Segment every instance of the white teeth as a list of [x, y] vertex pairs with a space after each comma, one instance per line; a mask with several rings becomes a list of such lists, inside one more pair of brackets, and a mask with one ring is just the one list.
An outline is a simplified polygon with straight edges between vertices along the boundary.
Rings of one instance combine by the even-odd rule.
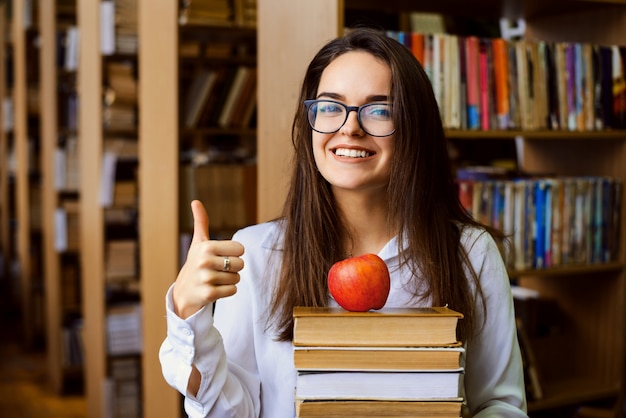
[[335, 151], [336, 156], [340, 156], [354, 158], [364, 158], [370, 156], [369, 152], [363, 150], [347, 149], [340, 148]]

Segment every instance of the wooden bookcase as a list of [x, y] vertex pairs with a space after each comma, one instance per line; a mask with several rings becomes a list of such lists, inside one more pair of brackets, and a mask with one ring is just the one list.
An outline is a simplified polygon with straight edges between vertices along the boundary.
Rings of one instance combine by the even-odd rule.
[[[179, 28], [179, 85], [180, 153], [181, 157], [180, 192], [181, 234], [190, 236], [194, 226], [188, 204], [192, 199], [199, 198], [206, 206], [210, 219], [212, 236], [216, 238], [229, 238], [237, 229], [255, 222], [256, 216], [256, 117], [256, 27], [233, 24], [230, 20], [218, 25], [211, 23], [195, 23], [181, 24]], [[205, 94], [197, 94], [203, 90], [201, 80], [213, 80]], [[194, 120], [189, 115], [198, 115]]]
[[19, 275], [24, 344], [33, 348], [43, 337], [43, 277], [41, 263], [41, 205], [40, 136], [39, 127], [40, 109], [38, 105], [39, 86], [36, 44], [39, 29], [36, 20], [38, 14], [36, 4], [29, 3], [28, 9], [24, 0], [13, 0], [12, 7], [13, 72], [14, 76], [13, 97], [14, 118], [13, 145], [15, 156], [15, 191], [16, 251]]
[[238, 57], [210, 58], [203, 53], [183, 59], [180, 54], [180, 40], [196, 40], [202, 45], [209, 41], [244, 42], [249, 46], [254, 43], [254, 30], [237, 24], [211, 25], [190, 24], [182, 29], [179, 24], [179, 11], [176, 3], [168, 0], [151, 0], [148, 7], [140, 7], [147, 1], [141, 0], [139, 11], [140, 38], [142, 42], [139, 57], [139, 78], [141, 83], [139, 119], [150, 123], [139, 123], [140, 179], [149, 179], [142, 181], [139, 193], [141, 212], [139, 228], [141, 232], [140, 258], [142, 307], [144, 316], [143, 329], [144, 344], [143, 361], [143, 400], [144, 416], [181, 416], [181, 395], [166, 384], [162, 376], [157, 352], [166, 334], [166, 324], [164, 320], [164, 295], [177, 276], [180, 265], [181, 231], [179, 220], [190, 212], [189, 202], [181, 202], [181, 183], [179, 175], [181, 165], [180, 152], [190, 147], [183, 144], [210, 145], [212, 138], [223, 136], [249, 141], [256, 133], [250, 128], [221, 129], [214, 126], [205, 126], [192, 129], [181, 129], [183, 88], [187, 86], [194, 69], [201, 68], [208, 63], [220, 66], [242, 64], [251, 65], [257, 60], [245, 53]]
[[79, 114], [78, 130], [82, 139], [79, 149], [80, 172], [79, 205], [80, 221], [81, 267], [85, 352], [85, 391], [88, 416], [103, 417], [105, 410], [104, 383], [106, 375], [105, 305], [104, 280], [104, 218], [103, 211], [99, 203], [99, 188], [100, 184], [103, 134], [102, 129], [102, 69], [99, 40], [99, 2], [80, 0], [76, 3], [78, 8], [77, 21], [80, 31], [80, 48], [77, 84], [81, 106]]
[[179, 238], [178, 217], [178, 114], [175, 110], [178, 102], [178, 10], [176, 2], [165, 0], [141, 0], [139, 10], [139, 36], [143, 43], [139, 53], [139, 78], [142, 86], [140, 90], [139, 131], [140, 178], [153, 181], [142, 181], [139, 193], [139, 204], [142, 209], [139, 226], [141, 233], [140, 258], [142, 306], [144, 318], [143, 327], [144, 345], [142, 375], [144, 402], [143, 406], [144, 416], [180, 416], [181, 406], [180, 395], [168, 385], [162, 377], [158, 354], [159, 347], [165, 337], [166, 325], [164, 318], [164, 295], [175, 279], [179, 268], [178, 245]]
[[[550, 41], [588, 42], [605, 45], [626, 45], [626, 1], [548, 2], [534, 1], [521, 3], [509, 1], [464, 2], [388, 1], [384, 6], [372, 1], [329, 0], [314, 2], [286, 2], [279, 0], [266, 0], [259, 3], [259, 127], [258, 142], [259, 192], [258, 196], [259, 222], [278, 215], [285, 195], [285, 162], [291, 157], [290, 133], [292, 116], [300, 80], [312, 55], [323, 43], [343, 32], [345, 14], [398, 14], [398, 27], [402, 26], [404, 11], [433, 12], [472, 18], [526, 18], [526, 38]], [[542, 296], [555, 300], [571, 326], [556, 338], [534, 342], [544, 386], [544, 399], [529, 402], [529, 415], [534, 416], [550, 416], [581, 404], [607, 400], [619, 405], [625, 394], [624, 361], [626, 350], [624, 337], [626, 312], [626, 277], [624, 266], [626, 242], [622, 228], [619, 262], [605, 265], [517, 272], [510, 273], [521, 285], [539, 290]], [[626, 130], [608, 132], [554, 132], [550, 131], [484, 132], [449, 131], [448, 136], [453, 143], [470, 143], [484, 147], [484, 139], [518, 143], [520, 169], [530, 172], [547, 172], [570, 176], [583, 175], [613, 176], [626, 182]], [[625, 218], [626, 201], [622, 196], [621, 224]]]
[[[135, 151], [139, 142], [139, 130], [137, 124], [137, 109], [141, 107], [136, 100], [138, 64], [139, 60], [134, 48], [134, 38], [129, 39], [129, 49], [120, 49], [121, 39], [116, 27], [123, 19], [130, 18], [126, 23], [132, 28], [136, 26], [138, 15], [133, 9], [133, 2], [115, 2], [116, 7], [129, 7], [122, 16], [103, 18], [103, 2], [78, 0], [77, 5], [77, 25], [80, 31], [80, 47], [78, 65], [77, 88], [80, 105], [78, 117], [80, 181], [79, 192], [79, 231], [84, 353], [84, 377], [88, 417], [105, 417], [122, 407], [116, 374], [122, 364], [127, 364], [126, 370], [133, 394], [125, 400], [126, 413], [136, 416], [143, 416], [141, 401], [144, 394], [141, 375], [142, 347], [134, 343], [132, 348], [113, 351], [109, 330], [109, 322], [113, 314], [129, 307], [134, 313], [137, 302], [141, 300], [137, 265], [139, 218], [137, 184], [138, 159]], [[111, 52], [102, 52], [102, 34], [116, 31]], [[126, 342], [142, 334], [137, 330], [126, 338]], [[103, 21], [116, 25], [105, 30]], [[136, 6], [144, 6], [149, 3], [140, 1]], [[135, 326], [136, 316], [129, 323]], [[147, 341], [144, 346], [152, 348]]]
[[[179, 103], [178, 9], [176, 3], [168, 0], [140, 0], [138, 14], [141, 44], [138, 69], [141, 86], [139, 101], [139, 206], [141, 296], [143, 316], [142, 390], [144, 416], [176, 416], [180, 410], [180, 396], [163, 381], [158, 360], [158, 349], [165, 335], [164, 294], [177, 275], [179, 264], [179, 175], [180, 115], [174, 109]], [[285, 193], [286, 163], [290, 157], [290, 128], [299, 84], [309, 60], [323, 43], [342, 32], [345, 10], [379, 10], [380, 3], [333, 0], [301, 1], [265, 0], [258, 2], [257, 51], [258, 75], [258, 99], [257, 154], [258, 168], [257, 221], [265, 221], [279, 215]], [[102, 62], [99, 50], [99, 2], [78, 0], [78, 25], [81, 29], [81, 48], [78, 83], [81, 99], [79, 131], [82, 139], [80, 153], [82, 163], [80, 197], [83, 293], [86, 349], [86, 388], [90, 417], [102, 416], [105, 406], [102, 384], [107, 374], [107, 357], [104, 327], [106, 310], [104, 289], [105, 249], [104, 213], [98, 203], [103, 139], [102, 122]], [[575, 360], [547, 375], [559, 392], [546, 389], [548, 395], [544, 401], [530, 405], [531, 411], [539, 412], [580, 402], [619, 396], [623, 394], [624, 320], [625, 275], [623, 270], [624, 250], [622, 244], [619, 264], [609, 269], [596, 268], [576, 269], [560, 275], [556, 272], [525, 272], [522, 281], [562, 300], [584, 331], [592, 324], [599, 324], [571, 354]], [[524, 168], [558, 170], [564, 174], [611, 174], [626, 180], [623, 165], [626, 133], [608, 137], [602, 133], [585, 136], [564, 134], [557, 139], [551, 134], [518, 132], [498, 135], [504, 141], [514, 141], [514, 135], [522, 136]], [[385, 3], [385, 11], [399, 12], [412, 10], [477, 13], [527, 17], [528, 36], [546, 39], [575, 39], [583, 14], [556, 15], [535, 0], [523, 10], [513, 2], [467, 2], [449, 1], [435, 4], [397, 0]], [[585, 19], [585, 41], [624, 43], [624, 3], [593, 2], [590, 7], [595, 16], [610, 15], [609, 23], [595, 19], [590, 23]], [[481, 138], [459, 133], [454, 141], [473, 141]], [[570, 347], [579, 343], [576, 335], [567, 340]], [[563, 148], [572, 153], [571, 159], [562, 158]], [[578, 304], [585, 305], [585, 310], [573, 310]]]
[[80, 254], [78, 250], [77, 215], [76, 207], [78, 203], [76, 152], [77, 140], [76, 120], [77, 108], [69, 103], [76, 94], [76, 59], [66, 59], [68, 53], [76, 58], [77, 45], [68, 39], [68, 34], [76, 28], [76, 1], [39, 1], [40, 53], [40, 101], [43, 111], [41, 115], [42, 213], [46, 314], [46, 345], [48, 378], [53, 390], [59, 394], [82, 389], [83, 372], [81, 335], [82, 315], [80, 301]]
[[[139, 86], [137, 138], [139, 154], [138, 176], [141, 180], [138, 195], [140, 210], [136, 226], [139, 234], [139, 289], [141, 300], [143, 350], [141, 354], [141, 407], [143, 416], [178, 416], [181, 410], [181, 397], [162, 378], [158, 356], [158, 350], [165, 335], [164, 294], [175, 278], [179, 267], [178, 180], [179, 160], [179, 128], [177, 106], [179, 100], [178, 73], [178, 3], [167, 0], [138, 0], [137, 15], [141, 47], [136, 58], [136, 69]], [[78, 0], [78, 23], [81, 41], [78, 81], [81, 105], [79, 117], [80, 147], [80, 229], [85, 356], [85, 380], [89, 417], [102, 417], [109, 406], [104, 391], [111, 361], [107, 352], [106, 329], [105, 325], [107, 312], [105, 288], [107, 261], [105, 256], [107, 237], [105, 214], [99, 202], [103, 156], [105, 152], [103, 145], [107, 133], [103, 128], [103, 58], [100, 52], [100, 2]]]
[[[12, 199], [10, 191], [10, 185], [9, 158], [11, 150], [9, 142], [9, 131], [12, 129], [5, 119], [5, 111], [3, 110], [0, 120], [0, 156], [1, 160], [0, 165], [0, 248], [2, 263], [0, 267], [0, 276], [4, 279], [3, 290], [6, 292], [12, 292], [10, 282], [10, 271], [9, 266], [10, 262], [13, 258], [13, 245], [11, 231], [10, 221], [12, 214]], [[11, 52], [9, 43], [10, 35], [10, 21], [7, 15], [7, 3], [0, 3], [0, 64], [0, 97], [3, 101], [10, 99], [10, 87], [6, 69]]]

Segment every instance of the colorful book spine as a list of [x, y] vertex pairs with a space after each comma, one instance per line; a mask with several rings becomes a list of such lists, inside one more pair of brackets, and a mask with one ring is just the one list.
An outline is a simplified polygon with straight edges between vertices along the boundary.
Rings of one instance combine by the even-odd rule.
[[490, 106], [489, 94], [490, 92], [489, 88], [490, 82], [489, 78], [488, 45], [486, 42], [480, 42], [479, 49], [479, 76], [480, 82], [479, 86], [480, 90], [480, 126], [482, 130], [490, 130], [490, 120], [489, 118], [490, 114], [489, 110]]
[[477, 129], [480, 127], [479, 94], [479, 74], [478, 70], [479, 66], [478, 59], [478, 43], [479, 41], [477, 37], [470, 36], [466, 38], [466, 64], [467, 86], [467, 125], [468, 129]]
[[494, 64], [495, 91], [496, 95], [496, 110], [498, 129], [507, 129], [509, 124], [509, 113], [508, 64], [507, 41], [498, 37], [492, 41]]

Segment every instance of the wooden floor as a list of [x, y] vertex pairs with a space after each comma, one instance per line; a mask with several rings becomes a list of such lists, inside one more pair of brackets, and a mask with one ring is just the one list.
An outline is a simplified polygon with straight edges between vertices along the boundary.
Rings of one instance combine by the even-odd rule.
[[24, 349], [18, 334], [15, 330], [16, 320], [7, 321], [3, 317], [0, 344], [0, 417], [15, 418], [87, 418], [85, 397], [75, 395], [69, 396], [56, 396], [47, 385], [45, 369], [45, 355], [44, 350]]

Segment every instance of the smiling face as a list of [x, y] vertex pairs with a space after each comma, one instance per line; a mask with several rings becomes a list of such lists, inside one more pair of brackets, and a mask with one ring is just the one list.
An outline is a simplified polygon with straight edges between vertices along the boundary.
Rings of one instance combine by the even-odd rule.
[[[378, 192], [388, 184], [394, 141], [393, 135], [385, 137], [374, 137], [365, 133], [359, 125], [356, 112], [349, 112], [347, 120], [340, 130], [331, 134], [313, 133], [313, 151], [317, 167], [322, 175], [332, 186], [335, 193], [340, 189], [371, 191]], [[391, 73], [389, 66], [365, 51], [352, 51], [339, 56], [326, 67], [321, 76], [316, 98], [335, 100], [350, 106], [359, 106], [374, 102], [383, 102], [390, 103]]]

